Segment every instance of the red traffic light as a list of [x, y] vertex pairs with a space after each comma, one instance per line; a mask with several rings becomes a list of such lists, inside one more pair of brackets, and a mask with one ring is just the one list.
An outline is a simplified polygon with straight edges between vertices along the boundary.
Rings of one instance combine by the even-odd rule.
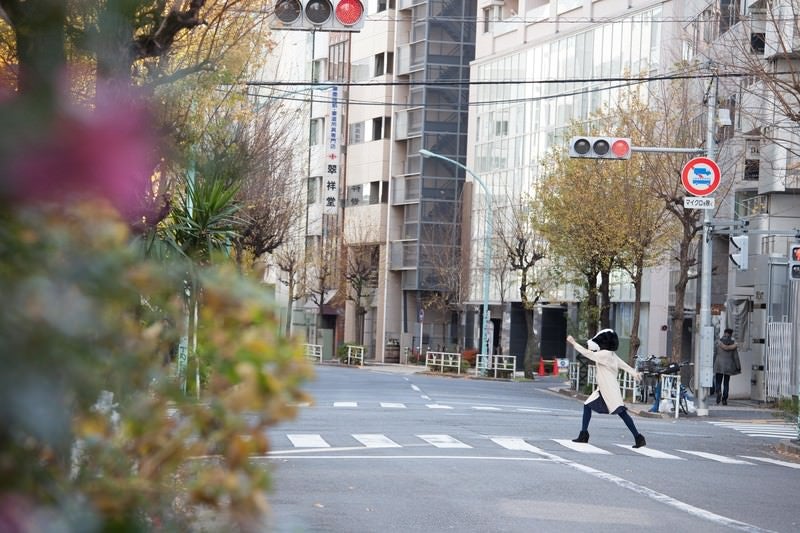
[[613, 154], [619, 158], [623, 158], [629, 156], [631, 147], [630, 146], [630, 142], [626, 139], [616, 139], [611, 146], [611, 150]]
[[335, 12], [337, 20], [342, 24], [346, 26], [351, 26], [359, 22], [363, 16], [364, 10], [363, 4], [358, 0], [341, 0], [336, 4]]
[[588, 137], [578, 136], [570, 139], [569, 150], [569, 156], [575, 158], [614, 159], [629, 159], [631, 156], [632, 148], [630, 138], [601, 137]]

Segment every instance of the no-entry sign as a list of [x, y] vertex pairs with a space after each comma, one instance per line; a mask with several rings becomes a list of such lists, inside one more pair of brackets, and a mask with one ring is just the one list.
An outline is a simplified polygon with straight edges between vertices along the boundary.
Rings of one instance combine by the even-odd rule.
[[682, 169], [681, 176], [682, 183], [686, 191], [691, 194], [697, 196], [706, 196], [713, 193], [719, 186], [721, 178], [721, 173], [717, 164], [711, 159], [704, 157], [696, 157], [687, 162]]

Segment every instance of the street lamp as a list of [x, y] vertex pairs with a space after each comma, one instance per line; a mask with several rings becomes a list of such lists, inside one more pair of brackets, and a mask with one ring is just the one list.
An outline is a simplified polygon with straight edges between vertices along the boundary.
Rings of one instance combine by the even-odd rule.
[[482, 188], [487, 200], [485, 220], [484, 250], [483, 281], [483, 315], [482, 326], [483, 348], [482, 352], [487, 358], [489, 354], [488, 337], [488, 332], [489, 312], [488, 307], [490, 275], [490, 262], [492, 246], [492, 242], [491, 235], [493, 230], [492, 209], [491, 209], [489, 192], [485, 182], [472, 171], [464, 165], [457, 161], [425, 149], [420, 149], [419, 154], [427, 158], [437, 158], [450, 163], [462, 169], [470, 175]]

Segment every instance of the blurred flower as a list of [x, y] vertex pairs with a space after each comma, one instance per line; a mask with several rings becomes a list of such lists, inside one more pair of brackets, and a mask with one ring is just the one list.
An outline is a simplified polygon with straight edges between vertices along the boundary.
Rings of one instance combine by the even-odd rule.
[[151, 178], [158, 162], [157, 145], [152, 119], [143, 102], [130, 88], [109, 85], [104, 88], [98, 87], [95, 107], [91, 109], [74, 105], [62, 105], [51, 122], [51, 127], [22, 146], [10, 159], [6, 186], [13, 200], [26, 204], [37, 203], [66, 202], [87, 197], [99, 197], [107, 199], [128, 222], [136, 222], [144, 215], [145, 202], [151, 192]]

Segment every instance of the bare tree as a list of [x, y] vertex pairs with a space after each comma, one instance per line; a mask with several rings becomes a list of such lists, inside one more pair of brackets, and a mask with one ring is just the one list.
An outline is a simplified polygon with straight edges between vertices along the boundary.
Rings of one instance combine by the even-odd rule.
[[303, 272], [304, 260], [305, 255], [301, 245], [294, 243], [290, 241], [282, 245], [272, 253], [272, 258], [276, 266], [281, 272], [278, 277], [281, 283], [287, 287], [287, 310], [286, 333], [288, 336], [291, 332], [291, 328], [293, 311], [293, 303], [300, 298], [302, 292], [297, 290], [302, 281], [301, 276]]
[[497, 238], [502, 244], [502, 256], [508, 264], [509, 270], [515, 274], [520, 299], [525, 313], [526, 345], [524, 360], [525, 377], [533, 378], [533, 361], [537, 351], [537, 336], [533, 325], [534, 311], [544, 292], [546, 282], [537, 266], [547, 255], [547, 243], [537, 230], [533, 221], [530, 201], [521, 206], [509, 200], [507, 207], [495, 210], [500, 215], [496, 230]]
[[315, 343], [319, 344], [319, 330], [321, 326], [321, 320], [323, 313], [323, 308], [331, 291], [337, 288], [339, 279], [337, 258], [338, 240], [329, 235], [327, 238], [321, 239], [312, 246], [307, 247], [305, 260], [306, 270], [304, 277], [306, 295], [317, 307]]

